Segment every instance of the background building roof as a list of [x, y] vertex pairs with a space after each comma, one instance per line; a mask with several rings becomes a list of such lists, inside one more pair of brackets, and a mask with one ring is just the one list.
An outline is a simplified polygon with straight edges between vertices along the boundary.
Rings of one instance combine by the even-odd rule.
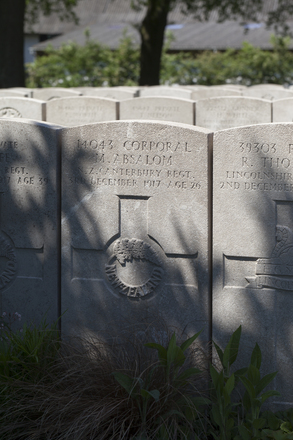
[[[123, 35], [123, 31], [127, 28], [128, 35], [132, 36], [134, 42], [139, 44], [140, 39], [137, 27], [144, 17], [145, 10], [136, 11], [131, 8], [129, 0], [79, 0], [75, 10], [79, 20], [78, 26], [71, 22], [61, 21], [56, 14], [47, 17], [40, 15], [38, 23], [27, 29], [34, 33], [53, 35], [60, 34], [62, 35], [32, 46], [34, 51], [43, 51], [49, 43], [56, 48], [69, 41], [74, 41], [81, 45], [85, 43], [85, 30], [89, 29], [91, 38], [113, 49], [117, 48]], [[172, 32], [175, 38], [170, 47], [171, 50], [224, 50], [230, 48], [240, 49], [244, 40], [264, 49], [271, 49], [270, 36], [274, 30], [267, 30], [262, 20], [265, 16], [267, 11], [273, 8], [275, 4], [275, 0], [266, 0], [264, 12], [259, 16], [260, 23], [247, 23], [245, 26], [236, 21], [226, 21], [222, 23], [217, 23], [217, 14], [213, 11], [208, 22], [200, 22], [194, 19], [192, 14], [183, 14], [179, 3], [168, 17], [168, 27]], [[288, 23], [293, 31], [293, 21]], [[244, 33], [246, 28], [250, 29], [248, 33]]]

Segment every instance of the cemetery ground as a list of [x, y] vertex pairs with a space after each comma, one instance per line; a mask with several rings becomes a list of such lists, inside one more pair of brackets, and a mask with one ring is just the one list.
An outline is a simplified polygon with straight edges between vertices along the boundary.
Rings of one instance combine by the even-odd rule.
[[70, 341], [61, 340], [57, 322], [49, 326], [44, 318], [39, 326], [24, 324], [20, 332], [13, 329], [14, 320], [20, 320], [21, 315], [17, 313], [8, 316], [4, 313], [1, 320], [0, 361], [0, 426], [0, 440], [41, 439], [156, 439], [160, 440], [175, 439], [292, 439], [293, 408], [275, 413], [269, 410], [261, 411], [265, 401], [279, 392], [266, 390], [276, 373], [261, 376], [261, 352], [257, 343], [254, 347], [249, 365], [232, 373], [230, 368], [237, 359], [241, 334], [241, 326], [233, 333], [224, 351], [213, 343], [219, 359], [210, 363], [209, 348], [204, 352], [197, 343], [198, 333], [186, 340], [182, 334], [158, 323], [157, 317], [152, 323], [135, 326], [125, 339], [110, 345], [96, 337], [84, 340], [80, 337]]

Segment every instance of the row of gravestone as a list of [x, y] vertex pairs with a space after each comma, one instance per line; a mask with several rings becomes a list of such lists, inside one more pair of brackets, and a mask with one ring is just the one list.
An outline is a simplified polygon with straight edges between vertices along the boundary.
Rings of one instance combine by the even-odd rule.
[[136, 119], [155, 120], [161, 120], [184, 123], [201, 126], [214, 131], [244, 125], [249, 125], [258, 123], [281, 122], [293, 122], [293, 97], [274, 101], [245, 97], [221, 97], [204, 99], [196, 101], [185, 99], [160, 96], [156, 97], [143, 97], [124, 100], [120, 102], [112, 99], [86, 96], [68, 97], [51, 100], [47, 102], [29, 98], [13, 97], [0, 98], [0, 118], [6, 118], [21, 117], [45, 121], [65, 126], [72, 126], [103, 121]]
[[29, 89], [25, 88], [20, 88], [0, 89], [0, 96], [28, 97], [41, 100], [47, 100], [70, 96], [76, 96], [85, 95], [109, 98], [119, 100], [130, 99], [135, 97], [160, 96], [169, 96], [179, 98], [197, 100], [220, 96], [247, 96], [269, 100], [273, 100], [293, 97], [293, 86], [286, 88], [280, 85], [270, 84], [260, 84], [249, 87], [238, 85], [200, 86], [194, 86], [190, 85], [184, 86], [161, 86], [129, 87], [125, 86], [113, 87], [84, 87], [68, 88], [54, 87]]
[[174, 123], [135, 121], [116, 121], [69, 128], [64, 128], [36, 121], [1, 119], [0, 124], [0, 282], [1, 313], [19, 312], [25, 321], [38, 321], [45, 315], [50, 322], [62, 314], [62, 334], [98, 335], [113, 338], [140, 322], [163, 322], [184, 330], [189, 334], [202, 330], [201, 341], [208, 341], [211, 328], [213, 338], [222, 348], [234, 330], [242, 324], [241, 361], [246, 362], [256, 341], [261, 347], [263, 358], [263, 372], [279, 371], [273, 385], [282, 393], [282, 398], [275, 398], [275, 409], [292, 405], [293, 385], [292, 361], [293, 356], [293, 124], [265, 124], [235, 128], [212, 133], [205, 129]]

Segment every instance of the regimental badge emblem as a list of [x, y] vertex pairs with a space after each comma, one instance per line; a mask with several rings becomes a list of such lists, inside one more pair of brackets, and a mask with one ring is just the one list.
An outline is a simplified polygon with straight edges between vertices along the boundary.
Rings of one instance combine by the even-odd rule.
[[5, 107], [1, 109], [0, 110], [0, 118], [21, 118], [22, 116], [20, 112], [16, 109], [9, 107]]
[[270, 258], [259, 258], [256, 262], [256, 277], [245, 277], [248, 282], [247, 288], [269, 288], [289, 291], [293, 291], [293, 236], [292, 231], [288, 226], [276, 225], [276, 244], [273, 250]]
[[134, 238], [124, 238], [116, 241], [113, 248], [113, 254], [105, 267], [106, 274], [108, 279], [111, 284], [120, 294], [125, 295], [130, 298], [134, 298], [138, 299], [146, 296], [152, 293], [162, 280], [163, 272], [162, 263], [154, 249], [147, 243], [142, 240]]

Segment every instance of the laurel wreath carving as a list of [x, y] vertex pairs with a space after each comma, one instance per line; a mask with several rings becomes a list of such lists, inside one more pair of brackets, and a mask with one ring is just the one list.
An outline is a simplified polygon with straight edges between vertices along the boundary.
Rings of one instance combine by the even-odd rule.
[[125, 238], [125, 239], [118, 240], [115, 244], [114, 249], [114, 254], [117, 260], [123, 265], [127, 262], [134, 260], [132, 259], [141, 260], [146, 260], [153, 263], [157, 265], [162, 265], [155, 251], [151, 247], [150, 245], [139, 239], [134, 238], [132, 239]]

